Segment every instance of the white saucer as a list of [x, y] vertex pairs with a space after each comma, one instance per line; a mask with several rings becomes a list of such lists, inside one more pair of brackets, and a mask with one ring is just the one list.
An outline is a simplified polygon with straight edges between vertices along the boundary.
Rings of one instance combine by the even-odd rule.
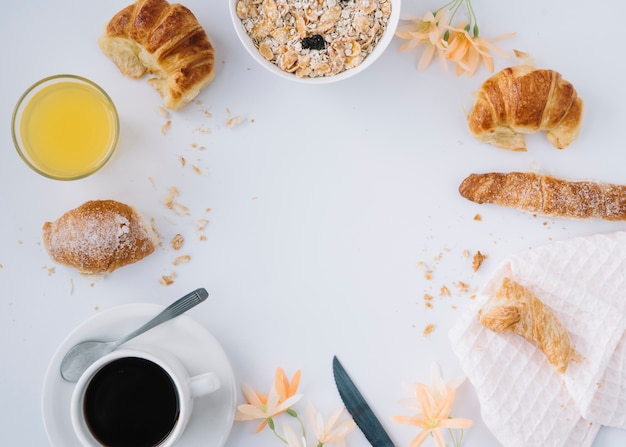
[[[184, 433], [177, 443], [177, 447], [188, 447], [201, 445], [220, 447], [224, 445], [232, 427], [236, 402], [236, 385], [230, 362], [217, 340], [202, 326], [187, 315], [182, 315], [155, 328], [128, 342], [125, 346], [156, 345], [175, 354], [186, 367], [192, 376], [210, 370], [217, 374], [221, 382], [221, 388], [210, 395], [198, 398], [194, 404], [194, 412]], [[47, 433], [52, 445], [56, 447], [68, 447], [81, 446], [73, 431], [70, 419], [70, 402], [74, 384], [63, 380], [59, 371], [61, 360], [69, 348], [78, 342], [90, 339], [112, 340], [123, 336], [139, 327], [165, 308], [161, 305], [140, 303], [115, 307], [97, 314], [84, 322], [66, 337], [52, 358], [45, 376], [42, 393], [42, 412]]]

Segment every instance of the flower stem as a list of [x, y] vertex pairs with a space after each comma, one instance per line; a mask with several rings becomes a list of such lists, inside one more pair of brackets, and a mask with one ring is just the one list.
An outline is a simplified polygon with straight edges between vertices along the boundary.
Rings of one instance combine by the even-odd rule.
[[283, 442], [283, 443], [288, 444], [287, 440], [278, 434], [278, 432], [276, 431], [274, 422], [272, 418], [270, 417], [268, 418], [267, 419], [268, 425], [271, 430], [277, 438]]
[[301, 429], [302, 434], [306, 439], [306, 431], [305, 426], [302, 420], [299, 416], [293, 409], [289, 408], [286, 412], [291, 416], [295, 418], [299, 422]]

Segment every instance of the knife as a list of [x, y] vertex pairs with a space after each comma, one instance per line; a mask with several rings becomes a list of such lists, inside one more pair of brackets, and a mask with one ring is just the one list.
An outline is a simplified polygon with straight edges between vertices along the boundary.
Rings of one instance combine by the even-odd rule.
[[375, 415], [363, 396], [349, 376], [336, 356], [333, 356], [333, 373], [336, 385], [341, 398], [348, 411], [353, 418], [359, 428], [373, 447], [395, 447], [389, 436], [380, 422]]

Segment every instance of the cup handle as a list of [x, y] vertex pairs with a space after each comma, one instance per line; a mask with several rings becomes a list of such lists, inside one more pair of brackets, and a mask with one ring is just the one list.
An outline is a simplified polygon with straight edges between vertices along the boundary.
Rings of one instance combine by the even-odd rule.
[[189, 383], [192, 397], [194, 398], [209, 394], [217, 390], [221, 385], [220, 381], [217, 375], [213, 372], [208, 372], [190, 378]]

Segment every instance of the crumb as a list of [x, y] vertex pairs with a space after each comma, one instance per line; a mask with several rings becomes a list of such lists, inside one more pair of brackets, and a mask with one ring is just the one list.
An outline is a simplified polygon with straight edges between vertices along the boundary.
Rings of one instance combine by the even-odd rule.
[[458, 288], [458, 289], [460, 293], [465, 293], [469, 292], [470, 288], [470, 286], [466, 283], [462, 281], [458, 281], [453, 284]]
[[171, 125], [171, 120], [167, 120], [163, 126], [162, 127], [161, 131], [164, 136]]
[[186, 159], [182, 156], [180, 156], [178, 157], [181, 164], [181, 167], [185, 167], [186, 163]]
[[164, 107], [160, 106], [159, 109], [160, 114], [161, 116], [166, 118], [169, 117], [169, 113]]
[[212, 113], [207, 110], [202, 110], [202, 113], [208, 118], [212, 118]]
[[195, 172], [200, 175], [203, 175], [203, 173], [200, 168], [195, 165], [192, 165], [192, 167], [194, 171]]
[[172, 248], [175, 250], [179, 250], [183, 246], [184, 238], [181, 234], [176, 234], [170, 243]]
[[426, 293], [425, 293], [423, 297], [424, 301], [431, 301], [433, 300], [433, 296]]
[[179, 256], [173, 261], [173, 265], [176, 266], [188, 263], [190, 260], [190, 256], [188, 255], [182, 255], [184, 256]]
[[55, 267], [51, 267], [47, 268], [47, 270], [48, 276], [52, 276], [55, 272]]
[[226, 123], [226, 127], [229, 128], [233, 128], [237, 126], [243, 122], [244, 118], [241, 116], [235, 116], [227, 119]]
[[94, 310], [97, 311], [99, 311], [99, 306], [95, 305], [97, 306], [94, 306]]
[[469, 250], [465, 249], [464, 251], [463, 249], [462, 256], [463, 258], [467, 258], [471, 255], [470, 254]]
[[478, 270], [481, 266], [483, 262], [487, 257], [488, 256], [483, 254], [479, 251], [477, 251], [473, 258], [472, 263], [472, 268], [474, 272], [478, 271]]
[[203, 234], [199, 236], [199, 240], [202, 241], [207, 241], [207, 239], [206, 235]]
[[427, 309], [431, 309], [433, 308], [433, 304], [432, 303], [427, 301], [427, 302], [424, 303], [424, 305]]
[[3, 264], [0, 263], [0, 269], [4, 268], [3, 267]]
[[93, 287], [91, 288], [95, 287], [95, 283], [91, 282], [93, 283], [90, 283], [90, 287]]
[[482, 216], [480, 214], [476, 214], [473, 219], [476, 221], [482, 221]]
[[196, 221], [197, 230], [200, 231], [204, 231], [206, 226], [207, 225], [209, 221], [205, 219], [200, 219]]
[[474, 294], [473, 294], [469, 296], [470, 300], [474, 300], [476, 299], [476, 295]]
[[455, 310], [459, 308], [455, 305], [453, 305], [452, 304], [451, 309]]
[[433, 270], [427, 270], [424, 274], [424, 278], [427, 280], [432, 280], [433, 278]]
[[423, 333], [424, 337], [428, 337], [431, 333], [432, 334], [435, 328], [435, 325], [431, 323], [431, 324], [426, 325], [423, 331]]
[[207, 212], [211, 212], [212, 209], [209, 207], [210, 208], [206, 208], [205, 211], [205, 212], [209, 213]]
[[172, 284], [173, 284], [175, 277], [176, 279], [176, 274], [177, 273], [173, 272], [169, 275], [163, 275], [159, 281], [161, 285], [168, 286]]
[[451, 296], [451, 293], [447, 286], [443, 285], [440, 289], [440, 296]]

